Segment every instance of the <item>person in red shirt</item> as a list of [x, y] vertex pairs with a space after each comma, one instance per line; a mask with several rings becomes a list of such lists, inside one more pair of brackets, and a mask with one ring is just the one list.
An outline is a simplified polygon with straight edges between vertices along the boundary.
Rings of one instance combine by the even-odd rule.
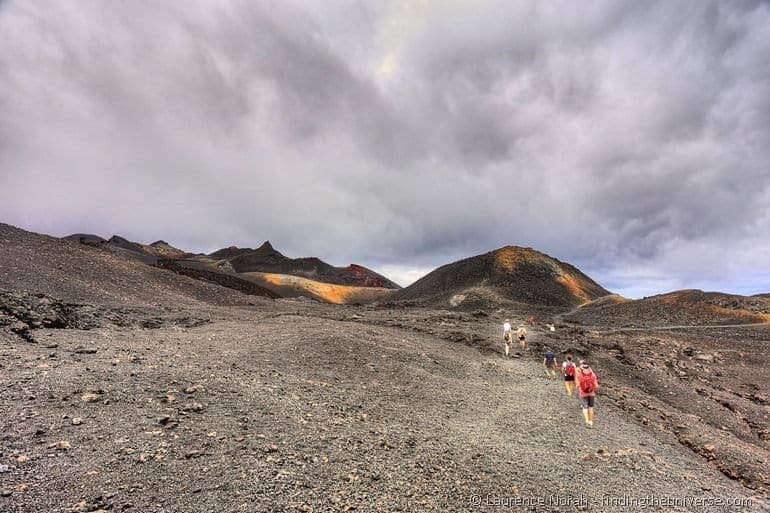
[[594, 409], [595, 405], [596, 389], [598, 385], [598, 381], [596, 375], [587, 362], [582, 361], [577, 372], [576, 380], [579, 394], [582, 404], [582, 413], [587, 426], [592, 429], [594, 425]]

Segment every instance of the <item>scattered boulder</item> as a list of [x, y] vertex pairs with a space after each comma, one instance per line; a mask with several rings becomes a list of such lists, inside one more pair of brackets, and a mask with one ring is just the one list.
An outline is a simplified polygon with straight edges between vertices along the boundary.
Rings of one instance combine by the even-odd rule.
[[203, 386], [204, 385], [198, 384], [185, 388], [185, 393], [190, 394], [190, 395], [195, 393], [198, 392], [205, 390]]
[[84, 393], [81, 397], [81, 401], [89, 403], [93, 403], [97, 402], [101, 400], [101, 395], [96, 393], [88, 392]]
[[182, 408], [182, 411], [199, 413], [203, 411], [205, 407], [204, 406], [204, 405], [198, 402], [193, 401], [193, 402], [186, 403]]

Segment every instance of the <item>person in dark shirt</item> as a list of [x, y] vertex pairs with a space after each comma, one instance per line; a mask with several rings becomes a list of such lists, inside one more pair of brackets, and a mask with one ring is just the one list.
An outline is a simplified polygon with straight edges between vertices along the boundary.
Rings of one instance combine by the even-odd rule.
[[556, 377], [557, 362], [554, 354], [551, 350], [547, 350], [544, 355], [544, 360], [543, 362], [546, 376], [551, 379], [555, 379]]

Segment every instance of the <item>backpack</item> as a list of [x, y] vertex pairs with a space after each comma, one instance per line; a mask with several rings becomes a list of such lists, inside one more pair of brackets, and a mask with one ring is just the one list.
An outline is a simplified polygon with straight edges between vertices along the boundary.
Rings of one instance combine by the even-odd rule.
[[585, 394], [590, 394], [594, 393], [596, 385], [596, 375], [592, 372], [586, 373], [581, 371], [579, 378], [579, 383], [581, 392]]
[[567, 376], [574, 376], [575, 374], [576, 367], [574, 363], [574, 362], [569, 361], [571, 362], [567, 362], [564, 368], [564, 375]]

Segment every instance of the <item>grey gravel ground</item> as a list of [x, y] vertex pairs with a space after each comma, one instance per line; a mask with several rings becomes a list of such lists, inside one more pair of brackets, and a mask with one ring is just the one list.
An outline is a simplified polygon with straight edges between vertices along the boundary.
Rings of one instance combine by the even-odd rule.
[[[443, 322], [441, 313], [345, 308], [294, 301], [259, 301], [257, 306], [205, 310], [212, 322], [195, 327], [64, 329], [35, 329], [35, 344], [7, 332], [0, 339], [1, 464], [10, 467], [0, 475], [0, 512], [122, 511], [153, 512], [266, 511], [640, 511], [628, 501], [654, 498], [682, 502], [649, 511], [766, 511], [768, 503], [668, 435], [641, 423], [600, 396], [595, 430], [583, 427], [577, 399], [565, 396], [560, 382], [544, 379], [534, 357], [506, 358], [488, 349], [496, 342], [496, 320], [482, 318], [465, 326], [460, 319]], [[727, 508], [707, 503], [753, 497], [751, 506]], [[460, 342], [449, 341], [482, 325], [489, 328]]]

